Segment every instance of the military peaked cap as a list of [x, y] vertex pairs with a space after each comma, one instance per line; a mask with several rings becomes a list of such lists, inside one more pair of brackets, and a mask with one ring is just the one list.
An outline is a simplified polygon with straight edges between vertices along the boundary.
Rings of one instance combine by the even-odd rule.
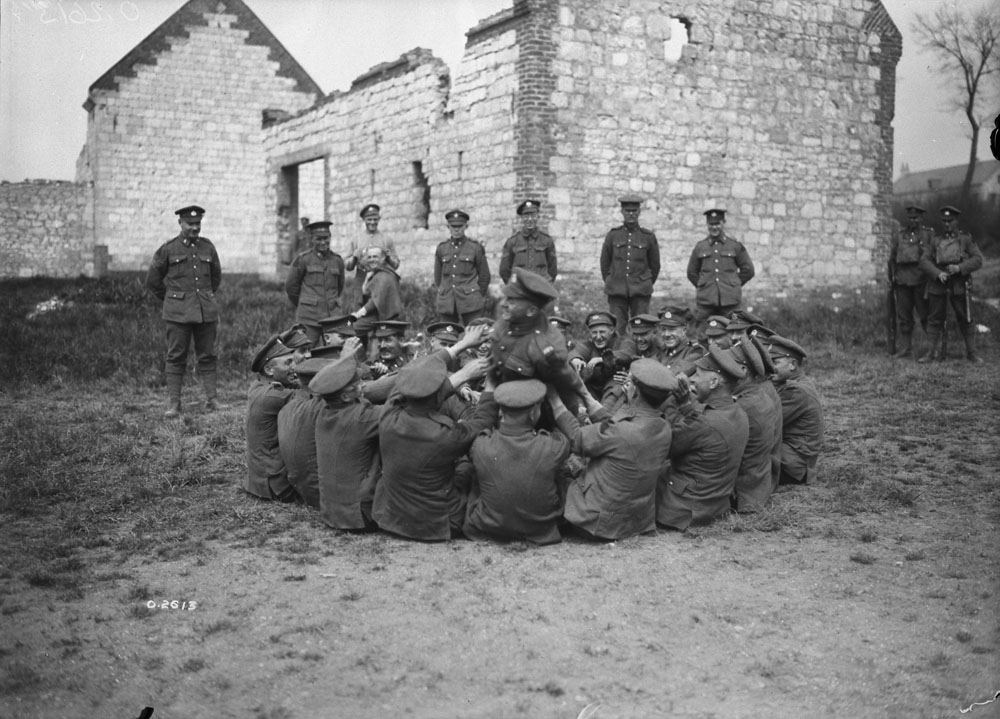
[[409, 326], [409, 322], [393, 320], [379, 321], [375, 326], [374, 337], [384, 337], [396, 335], [402, 336]]
[[439, 354], [435, 353], [409, 363], [398, 372], [396, 386], [396, 390], [405, 397], [413, 399], [425, 398], [435, 394], [448, 377], [447, 367], [444, 360]]
[[958, 216], [962, 214], [960, 210], [951, 205], [947, 205], [940, 208], [939, 212], [941, 217], [945, 219], [950, 219]]
[[703, 213], [707, 220], [708, 224], [718, 224], [725, 220], [726, 210], [714, 208], [708, 210]]
[[527, 212], [539, 212], [541, 203], [536, 200], [528, 199], [519, 204], [516, 210], [517, 215], [520, 216]]
[[752, 372], [754, 376], [763, 376], [765, 373], [765, 365], [759, 353], [748, 337], [741, 337], [739, 341], [731, 348], [734, 358], [741, 364], [749, 368]]
[[618, 202], [623, 206], [628, 205], [641, 205], [645, 199], [638, 195], [633, 194], [629, 194], [618, 198]]
[[472, 328], [471, 327], [479, 325], [484, 325], [488, 327], [494, 327], [495, 322], [492, 318], [483, 316], [474, 319], [469, 322], [468, 327]]
[[607, 325], [613, 328], [616, 328], [617, 320], [613, 315], [608, 312], [602, 311], [596, 311], [587, 315], [585, 319], [585, 325], [588, 329], [597, 325]]
[[536, 379], [529, 379], [504, 382], [497, 387], [494, 393], [494, 397], [500, 406], [513, 409], [518, 409], [530, 407], [539, 403], [544, 399], [546, 392], [546, 387], [544, 383]]
[[561, 329], [567, 329], [572, 325], [571, 321], [567, 319], [560, 316], [550, 316], [548, 319], [550, 325], [558, 326]]
[[308, 224], [307, 229], [311, 231], [322, 230], [320, 229], [329, 231], [329, 229], [333, 223], [329, 221], [316, 221]]
[[629, 371], [634, 381], [641, 387], [656, 391], [669, 392], [675, 390], [678, 386], [677, 379], [669, 369], [656, 360], [648, 358], [642, 358], [632, 362]]
[[339, 337], [337, 343], [312, 348], [310, 353], [312, 358], [329, 359], [336, 359], [340, 357], [344, 343]]
[[750, 340], [759, 354], [764, 365], [766, 375], [767, 374], [773, 374], [776, 370], [773, 360], [762, 339], [758, 334], [751, 334]]
[[653, 330], [657, 325], [660, 319], [650, 314], [640, 314], [629, 319], [628, 323], [630, 328], [633, 333], [644, 333]]
[[807, 357], [805, 350], [799, 345], [793, 341], [777, 335], [772, 335], [766, 339], [767, 348], [772, 358], [785, 357], [790, 357], [796, 359], [801, 362]]
[[378, 214], [380, 211], [380, 206], [374, 203], [370, 203], [363, 206], [360, 211], [360, 217], [364, 218], [370, 214]]
[[181, 219], [190, 220], [200, 219], [206, 212], [205, 208], [195, 205], [190, 205], [176, 210], [174, 214], [179, 216]]
[[308, 386], [311, 392], [321, 395], [329, 395], [337, 393], [349, 385], [356, 378], [358, 365], [354, 357], [346, 357], [328, 363], [318, 371]]
[[449, 224], [454, 223], [468, 222], [470, 219], [470, 215], [464, 211], [459, 209], [455, 209], [448, 211], [445, 215], [445, 219]]
[[281, 342], [278, 335], [274, 335], [265, 342], [258, 350], [252, 359], [250, 366], [251, 371], [261, 373], [268, 361], [277, 357], [294, 353], [292, 348], [288, 347]]
[[692, 317], [692, 313], [688, 308], [674, 305], [667, 305], [662, 308], [659, 313], [659, 325], [674, 327], [687, 325]]
[[504, 295], [511, 299], [526, 299], [541, 307], [555, 300], [558, 296], [558, 292], [549, 280], [536, 273], [518, 266], [514, 271], [514, 279], [504, 287]]
[[442, 322], [438, 322], [427, 326], [427, 333], [432, 336], [442, 340], [457, 342], [462, 333], [466, 330], [462, 325], [456, 323]]
[[705, 334], [709, 336], [718, 336], [728, 334], [728, 329], [729, 321], [726, 317], [715, 315], [717, 316], [710, 316], [706, 324]]
[[296, 324], [278, 335], [280, 341], [287, 347], [293, 349], [307, 348], [311, 346], [311, 343], [305, 329], [305, 326], [301, 324]]
[[920, 213], [924, 213], [927, 211], [923, 207], [913, 204], [912, 204], [905, 207], [904, 209], [908, 211], [912, 210], [916, 211]]
[[298, 363], [295, 367], [296, 374], [301, 378], [311, 378], [332, 362], [332, 360], [325, 358], [310, 358]]

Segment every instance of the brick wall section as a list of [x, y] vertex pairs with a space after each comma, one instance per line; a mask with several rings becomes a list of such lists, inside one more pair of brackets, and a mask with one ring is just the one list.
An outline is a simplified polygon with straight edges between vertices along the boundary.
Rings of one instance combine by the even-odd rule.
[[[87, 145], [78, 164], [78, 181], [94, 181], [96, 241], [109, 247], [112, 270], [145, 268], [157, 246], [178, 233], [174, 209], [194, 202], [207, 208], [203, 231], [216, 245], [226, 271], [256, 272], [262, 243], [273, 242], [274, 216], [263, 205], [266, 161], [261, 142], [263, 109], [273, 108], [296, 112], [313, 104], [316, 95], [296, 89], [303, 80], [283, 71], [283, 60], [273, 46], [254, 44], [254, 33], [266, 32], [242, 14], [187, 11], [204, 2], [192, 2], [177, 14], [186, 20], [183, 31], [160, 42], [154, 54], [108, 82], [103, 78], [90, 89]], [[245, 10], [245, 6], [230, 0], [230, 6]]]
[[[555, 129], [556, 112], [551, 100], [558, 84], [552, 68], [556, 53], [554, 30], [557, 25], [557, 7], [552, 3], [526, 1], [515, 3], [514, 9], [531, 16], [519, 24], [517, 32], [518, 57], [514, 67], [519, 81], [514, 101], [515, 122], [514, 129], [516, 148], [514, 167], [516, 175], [515, 203], [530, 198], [539, 199], [545, 197], [554, 177], [549, 161], [556, 148]], [[550, 208], [543, 207], [543, 221], [548, 217]]]
[[43, 276], [58, 277], [95, 276], [100, 265], [100, 257], [96, 268], [92, 235], [92, 208], [89, 203], [89, 188], [85, 185], [71, 182], [39, 180], [19, 183], [0, 182], [0, 277], [22, 277]]
[[[517, 25], [505, 12], [470, 31], [465, 56], [454, 74], [427, 50], [415, 49], [395, 61], [382, 64], [358, 78], [347, 93], [332, 93], [315, 107], [267, 128], [264, 139], [268, 158], [266, 206], [275, 209], [289, 200], [282, 178], [282, 168], [320, 157], [326, 158], [326, 217], [333, 222], [334, 250], [344, 251], [350, 236], [364, 229], [357, 211], [370, 201], [382, 206], [381, 229], [395, 237], [404, 277], [428, 283], [432, 275], [434, 247], [449, 236], [443, 213], [458, 206], [471, 214], [469, 235], [485, 244], [495, 273], [501, 246], [513, 227], [515, 182], [514, 161], [516, 151], [513, 100], [517, 86]], [[421, 189], [414, 174], [414, 162], [419, 162], [431, 191], [428, 228], [421, 227]], [[259, 272], [274, 273], [274, 240], [259, 257]]]
[[[548, 192], [556, 217], [551, 226], [569, 266], [595, 270], [601, 238], [608, 227], [621, 222], [615, 197], [632, 190], [648, 197], [641, 223], [657, 232], [665, 262], [657, 290], [690, 301], [694, 291], [682, 275], [693, 244], [705, 234], [702, 212], [715, 205], [729, 209], [728, 231], [746, 244], [759, 269], [752, 288], [784, 288], [831, 283], [861, 284], [874, 277], [874, 253], [884, 227], [886, 189], [880, 173], [890, 171], [883, 102], [887, 87], [881, 64], [892, 63], [888, 54], [873, 63], [871, 55], [879, 40], [862, 26], [874, 3], [869, 0], [774, 0], [752, 3], [730, 0], [693, 5], [652, 0], [563, 0], [559, 6], [558, 53], [553, 66], [559, 86], [553, 97], [557, 111], [559, 143], [551, 161], [557, 179]], [[678, 62], [666, 60], [662, 46], [669, 36], [671, 15], [690, 21], [690, 41]]]

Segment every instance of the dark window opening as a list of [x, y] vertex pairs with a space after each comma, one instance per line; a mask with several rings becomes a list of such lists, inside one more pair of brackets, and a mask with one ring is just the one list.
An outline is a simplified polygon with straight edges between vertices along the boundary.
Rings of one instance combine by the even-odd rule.
[[431, 195], [427, 177], [423, 174], [422, 161], [414, 161], [412, 165], [413, 169], [413, 213], [414, 221], [413, 228], [429, 229], [430, 202]]

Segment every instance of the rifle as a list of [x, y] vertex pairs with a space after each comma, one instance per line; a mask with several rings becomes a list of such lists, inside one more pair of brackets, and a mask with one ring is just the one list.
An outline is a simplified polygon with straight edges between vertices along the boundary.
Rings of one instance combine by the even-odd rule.
[[886, 298], [886, 333], [888, 352], [890, 356], [895, 355], [897, 350], [896, 343], [897, 326], [896, 305], [893, 265], [891, 260], [887, 264], [887, 272], [889, 280], [889, 286]]

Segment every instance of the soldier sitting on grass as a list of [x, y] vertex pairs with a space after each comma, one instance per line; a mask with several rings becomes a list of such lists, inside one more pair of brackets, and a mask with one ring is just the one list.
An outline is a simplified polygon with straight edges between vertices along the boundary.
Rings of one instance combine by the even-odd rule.
[[780, 484], [805, 484], [816, 479], [818, 456], [823, 443], [824, 421], [821, 399], [813, 381], [803, 372], [802, 365], [806, 357], [805, 350], [793, 341], [773, 334], [765, 342], [775, 367], [776, 378], [775, 386], [781, 399], [783, 424], [782, 429]]

